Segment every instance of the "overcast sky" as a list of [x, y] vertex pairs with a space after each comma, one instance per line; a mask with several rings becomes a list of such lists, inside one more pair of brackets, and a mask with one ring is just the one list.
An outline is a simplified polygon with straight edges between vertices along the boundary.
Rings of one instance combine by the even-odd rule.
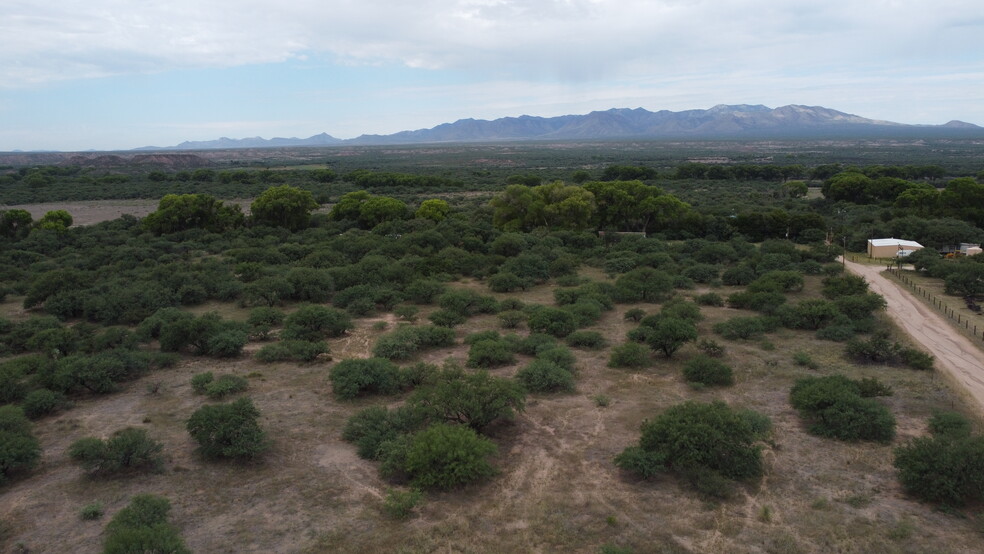
[[425, 128], [467, 117], [486, 119], [520, 115], [553, 116], [613, 108], [682, 109], [708, 108], [718, 104], [819, 105], [866, 117], [906, 123], [940, 124], [955, 119], [984, 125], [984, 11], [980, 0], [324, 0], [56, 0], [3, 0], [0, 4], [0, 151], [47, 149], [121, 149], [229, 137], [305, 137], [322, 132], [341, 138]]

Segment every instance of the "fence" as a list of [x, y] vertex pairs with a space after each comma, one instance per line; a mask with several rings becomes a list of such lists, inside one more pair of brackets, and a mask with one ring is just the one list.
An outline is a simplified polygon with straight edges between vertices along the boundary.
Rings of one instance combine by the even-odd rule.
[[967, 331], [972, 331], [975, 338], [979, 338], [984, 342], [984, 322], [979, 323], [977, 322], [971, 323], [971, 317], [958, 313], [952, 308], [946, 305], [943, 300], [920, 286], [904, 275], [896, 268], [889, 268], [888, 271], [897, 279], [902, 283], [908, 286], [913, 292], [927, 300], [937, 310], [956, 322], [957, 326], [964, 326]]

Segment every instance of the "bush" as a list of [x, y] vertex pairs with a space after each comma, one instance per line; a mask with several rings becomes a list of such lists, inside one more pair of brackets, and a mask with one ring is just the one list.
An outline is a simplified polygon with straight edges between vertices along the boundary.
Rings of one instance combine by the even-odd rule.
[[575, 331], [565, 338], [566, 343], [572, 347], [596, 350], [604, 348], [607, 344], [606, 340], [599, 332], [593, 331]]
[[129, 505], [117, 513], [106, 527], [106, 536], [103, 554], [163, 553], [174, 554], [190, 554], [190, 550], [186, 548], [177, 532], [167, 521], [167, 516], [170, 510], [170, 502], [162, 497], [146, 494], [134, 496]]
[[711, 292], [696, 296], [694, 300], [698, 305], [720, 307], [724, 306], [724, 299], [717, 293]]
[[204, 394], [214, 401], [236, 393], [244, 391], [248, 388], [248, 383], [246, 379], [240, 376], [229, 374], [224, 374], [205, 385]]
[[501, 327], [508, 329], [514, 329], [526, 322], [527, 316], [522, 310], [506, 310], [499, 313], [498, 317]]
[[761, 337], [763, 334], [774, 331], [778, 326], [778, 322], [772, 318], [751, 316], [753, 317], [737, 316], [714, 325], [713, 330], [723, 337], [731, 340], [740, 339], [746, 340]]
[[230, 458], [243, 460], [256, 458], [268, 449], [269, 444], [263, 431], [257, 422], [260, 414], [249, 398], [241, 398], [231, 403], [204, 406], [192, 414], [187, 423], [186, 427], [192, 437], [199, 445], [199, 451], [206, 458]]
[[628, 342], [613, 348], [608, 364], [609, 367], [618, 368], [639, 368], [648, 367], [652, 363], [650, 350], [640, 344], [633, 342]]
[[254, 308], [251, 310], [247, 320], [247, 325], [249, 325], [251, 334], [261, 339], [266, 339], [273, 328], [279, 326], [284, 322], [285, 316], [281, 310], [266, 306]]
[[522, 383], [528, 391], [545, 393], [554, 392], [573, 392], [575, 388], [573, 373], [561, 366], [548, 360], [536, 359], [525, 366], [516, 374], [516, 378]]
[[935, 437], [961, 439], [970, 437], [972, 432], [972, 425], [970, 420], [962, 414], [956, 412], [938, 411], [933, 414], [929, 421], [929, 430]]
[[194, 392], [198, 394], [205, 394], [208, 385], [214, 381], [214, 374], [211, 372], [205, 372], [194, 375], [191, 380], [190, 383]]
[[350, 316], [345, 312], [339, 310], [316, 305], [305, 305], [286, 317], [284, 329], [281, 336], [286, 339], [292, 339], [316, 342], [328, 337], [338, 337], [354, 327]]
[[666, 272], [647, 267], [642, 267], [626, 272], [615, 281], [615, 296], [618, 301], [627, 303], [634, 302], [643, 302], [656, 303], [661, 302], [669, 296], [674, 286], [673, 280]]
[[27, 394], [22, 403], [22, 407], [26, 416], [31, 419], [38, 419], [44, 416], [58, 411], [68, 404], [67, 400], [63, 394], [46, 389], [37, 389]]
[[434, 325], [448, 328], [452, 328], [467, 321], [467, 316], [455, 311], [440, 309], [431, 313], [428, 318]]
[[558, 345], [550, 348], [541, 349], [537, 354], [537, 359], [548, 361], [553, 363], [569, 371], [573, 374], [576, 358], [573, 352], [565, 346]]
[[104, 515], [104, 509], [102, 503], [97, 502], [86, 505], [79, 512], [80, 519], [87, 521], [99, 519]]
[[863, 388], [869, 395], [884, 394], [885, 388], [876, 383], [869, 383], [862, 386], [861, 382], [838, 375], [822, 377], [809, 377], [796, 381], [790, 393], [790, 400], [792, 405], [809, 424], [808, 431], [815, 435], [847, 441], [862, 440], [889, 442], [895, 437], [895, 420], [887, 408], [873, 399], [861, 397]]
[[414, 435], [409, 445], [404, 468], [414, 485], [427, 489], [437, 488], [447, 490], [494, 474], [494, 469], [487, 459], [497, 451], [494, 443], [480, 436], [468, 427], [438, 423]]
[[422, 349], [454, 345], [454, 331], [448, 328], [430, 325], [417, 327], [411, 326], [403, 326], [390, 333], [385, 334], [379, 337], [373, 349], [373, 356], [394, 360], [405, 360], [410, 358]]
[[542, 350], [551, 348], [557, 345], [557, 341], [553, 336], [542, 333], [531, 333], [520, 342], [518, 348], [518, 352], [522, 354], [533, 356], [537, 355]]
[[495, 377], [483, 371], [467, 373], [458, 368], [452, 366], [437, 374], [432, 384], [418, 388], [408, 400], [408, 404], [430, 419], [468, 425], [479, 432], [497, 420], [512, 420], [517, 412], [523, 411], [525, 403], [525, 392], [516, 382], [510, 379]]
[[725, 348], [714, 340], [710, 339], [702, 339], [698, 342], [697, 346], [700, 351], [707, 356], [715, 358], [723, 357], [725, 353]]
[[505, 341], [501, 340], [479, 340], [471, 345], [468, 355], [468, 359], [466, 365], [473, 368], [492, 368], [515, 363], [515, 358], [511, 345]]
[[4, 484], [17, 473], [28, 471], [36, 466], [41, 456], [40, 444], [31, 431], [31, 425], [20, 408], [12, 405], [0, 406], [0, 485]]
[[673, 317], [660, 317], [650, 325], [645, 325], [650, 329], [646, 338], [646, 343], [655, 351], [661, 351], [668, 358], [686, 343], [697, 340], [697, 330], [693, 323], [684, 319]]
[[527, 324], [532, 332], [545, 333], [560, 338], [565, 337], [576, 329], [575, 315], [565, 310], [551, 307], [539, 306], [530, 311]]
[[270, 363], [280, 361], [289, 361], [310, 362], [316, 360], [320, 355], [329, 353], [329, 346], [323, 341], [312, 342], [300, 340], [284, 340], [279, 342], [266, 345], [259, 350], [255, 355], [256, 359], [265, 363]]
[[527, 288], [533, 283], [510, 272], [499, 272], [488, 279], [489, 288], [494, 292], [504, 293]]
[[387, 490], [386, 496], [383, 505], [384, 512], [389, 516], [396, 519], [406, 519], [422, 498], [423, 494], [421, 490], [413, 489], [404, 491], [392, 488]]
[[163, 448], [162, 443], [152, 440], [143, 429], [129, 427], [116, 432], [107, 440], [90, 437], [83, 438], [76, 441], [69, 447], [69, 457], [90, 474], [111, 475], [129, 471], [146, 470], [159, 470], [164, 462], [160, 454]]
[[624, 319], [628, 321], [639, 322], [645, 317], [646, 313], [645, 311], [639, 308], [631, 308], [624, 313]]
[[410, 434], [418, 430], [425, 423], [427, 416], [423, 411], [409, 405], [390, 410], [381, 406], [375, 406], [363, 409], [349, 418], [342, 432], [342, 437], [345, 441], [355, 444], [357, 448], [357, 453], [361, 458], [376, 460], [382, 456], [386, 443], [395, 440], [400, 436]]
[[958, 438], [939, 436], [917, 438], [896, 449], [894, 462], [900, 481], [907, 492], [923, 500], [951, 506], [960, 506], [984, 501], [984, 436]]
[[400, 390], [399, 368], [388, 360], [381, 358], [371, 358], [369, 359], [350, 359], [341, 361], [331, 368], [330, 378], [335, 396], [341, 399], [350, 399], [367, 394], [392, 394]]
[[684, 377], [688, 382], [697, 383], [708, 386], [726, 386], [734, 384], [733, 372], [731, 368], [718, 360], [709, 357], [704, 355], [700, 355], [690, 360], [684, 365], [683, 372]]
[[[721, 402], [709, 403], [686, 402], [668, 409], [654, 419], [644, 422], [638, 446], [628, 448], [615, 458], [616, 465], [645, 477], [651, 477], [663, 471], [671, 471], [685, 477], [705, 492], [718, 496], [726, 494], [728, 488], [721, 483], [722, 478], [740, 480], [761, 477], [764, 468], [760, 448], [755, 442], [763, 438], [760, 428], [754, 427], [747, 413], [734, 410]], [[707, 486], [716, 481], [716, 487]]]

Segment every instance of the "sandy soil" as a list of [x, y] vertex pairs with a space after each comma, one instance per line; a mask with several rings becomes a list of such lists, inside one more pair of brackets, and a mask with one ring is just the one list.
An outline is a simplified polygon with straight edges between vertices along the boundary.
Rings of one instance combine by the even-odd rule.
[[936, 357], [937, 367], [947, 373], [953, 381], [963, 387], [973, 400], [977, 409], [984, 414], [984, 351], [976, 344], [952, 328], [942, 316], [902, 289], [896, 282], [881, 275], [881, 267], [847, 262], [846, 266], [852, 272], [866, 278], [872, 291], [885, 297], [889, 316], [917, 342]]

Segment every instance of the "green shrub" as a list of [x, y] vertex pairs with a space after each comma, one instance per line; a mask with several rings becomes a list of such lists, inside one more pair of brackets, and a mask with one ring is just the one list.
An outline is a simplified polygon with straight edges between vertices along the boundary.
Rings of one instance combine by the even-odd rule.
[[937, 411], [931, 417], [929, 421], [929, 430], [934, 436], [944, 438], [962, 439], [970, 437], [972, 432], [972, 425], [970, 420], [965, 416], [957, 412], [941, 411]]
[[431, 313], [428, 318], [434, 325], [448, 328], [452, 328], [467, 321], [467, 316], [458, 312], [444, 309], [440, 309]]
[[320, 355], [329, 353], [329, 346], [323, 341], [312, 342], [300, 340], [285, 340], [263, 346], [255, 355], [256, 359], [264, 363], [269, 363], [281, 361], [289, 361], [310, 362], [316, 360]]
[[488, 278], [488, 283], [490, 290], [501, 293], [512, 292], [516, 290], [528, 288], [533, 282], [529, 281], [509, 272], [500, 272]]
[[410, 516], [413, 510], [423, 497], [422, 491], [416, 489], [402, 490], [392, 488], [387, 490], [383, 505], [384, 512], [389, 516], [396, 519], [405, 519]]
[[106, 527], [106, 538], [104, 544], [104, 554], [160, 553], [177, 554], [190, 554], [190, 550], [186, 548], [177, 532], [167, 521], [167, 516], [170, 510], [170, 502], [162, 497], [146, 494], [134, 496], [129, 505], [117, 513]]
[[897, 469], [900, 482], [908, 493], [923, 500], [951, 506], [960, 506], [984, 501], [984, 436], [958, 438], [944, 436], [916, 438], [895, 449], [894, 465]]
[[700, 355], [690, 360], [684, 365], [683, 374], [686, 380], [693, 383], [697, 383], [708, 386], [726, 386], [734, 384], [733, 372], [731, 368], [718, 360], [704, 355]]
[[505, 310], [500, 312], [497, 316], [499, 320], [501, 327], [507, 329], [515, 329], [527, 321], [527, 314], [520, 310]]
[[645, 311], [639, 308], [631, 308], [624, 313], [624, 319], [628, 321], [639, 322], [645, 317], [646, 313]]
[[79, 518], [86, 521], [100, 519], [104, 514], [104, 509], [102, 503], [96, 502], [87, 505], [80, 509]]
[[33, 434], [30, 423], [20, 408], [12, 405], [0, 406], [0, 452], [0, 485], [4, 484], [17, 473], [28, 471], [36, 466], [41, 456], [40, 444]]
[[[839, 375], [820, 377], [809, 377], [796, 381], [789, 396], [791, 403], [808, 423], [808, 429], [812, 434], [846, 441], [863, 440], [890, 442], [895, 436], [895, 419], [884, 405], [871, 398], [862, 397], [862, 383]], [[870, 395], [882, 392], [884, 388], [867, 383], [864, 387]]]
[[204, 406], [193, 413], [185, 426], [193, 438], [199, 445], [199, 452], [206, 458], [252, 459], [261, 455], [269, 446], [266, 436], [257, 421], [260, 414], [250, 399], [244, 397], [230, 403]]
[[280, 310], [275, 308], [264, 306], [252, 308], [248, 317], [247, 322], [251, 333], [261, 339], [266, 339], [273, 328], [281, 325], [284, 321], [286, 315]]
[[27, 394], [24, 398], [22, 405], [23, 410], [26, 416], [31, 419], [38, 419], [44, 416], [58, 411], [68, 405], [66, 397], [61, 393], [45, 389], [37, 389]]
[[144, 429], [129, 427], [115, 432], [108, 440], [102, 440], [91, 436], [77, 440], [69, 447], [69, 455], [72, 460], [81, 465], [86, 472], [92, 474], [111, 475], [129, 471], [148, 470], [159, 470], [164, 463], [160, 454], [163, 448], [161, 443], [150, 438]]
[[381, 358], [371, 358], [369, 359], [350, 359], [341, 361], [332, 367], [330, 373], [330, 378], [335, 396], [341, 399], [351, 399], [361, 395], [370, 394], [392, 394], [400, 390], [399, 368], [388, 360]]
[[644, 422], [638, 446], [629, 447], [615, 458], [616, 465], [645, 477], [651, 477], [664, 471], [671, 471], [688, 479], [692, 484], [703, 492], [717, 496], [726, 495], [728, 487], [722, 479], [744, 480], [761, 476], [764, 470], [760, 447], [755, 443], [763, 438], [759, 429], [754, 428], [747, 414], [732, 409], [722, 402], [705, 403], [688, 402], [671, 407], [654, 419]]
[[725, 338], [733, 340], [738, 339], [743, 339], [747, 340], [760, 337], [764, 334], [775, 330], [778, 326], [778, 321], [768, 317], [746, 316], [737, 316], [714, 325], [713, 331]]
[[497, 451], [494, 443], [480, 436], [469, 427], [438, 423], [412, 436], [406, 457], [405, 470], [415, 486], [426, 489], [439, 489], [448, 490], [493, 475], [495, 470], [487, 459]]
[[214, 381], [214, 374], [211, 372], [205, 372], [194, 375], [190, 381], [193, 391], [198, 394], [206, 394], [207, 386]]
[[220, 375], [220, 376], [205, 386], [204, 394], [214, 401], [236, 393], [244, 391], [248, 388], [248, 381], [244, 378], [240, 376], [229, 374]]
[[717, 293], [711, 292], [698, 295], [693, 299], [697, 304], [703, 306], [709, 306], [720, 307], [724, 306], [724, 299]]
[[395, 315], [404, 321], [413, 322], [417, 320], [417, 316], [420, 310], [417, 306], [409, 305], [402, 305], [395, 308], [393, 311]]
[[422, 349], [454, 345], [454, 331], [448, 328], [431, 325], [427, 326], [402, 326], [392, 332], [380, 336], [373, 348], [373, 355], [380, 358], [385, 358], [393, 360], [405, 360], [410, 358]]
[[649, 323], [644, 319], [642, 323], [648, 330], [645, 340], [652, 350], [663, 352], [665, 357], [669, 358], [686, 343], [696, 341], [698, 332], [694, 324], [690, 320], [669, 316], [661, 316]]
[[522, 354], [534, 356], [538, 354], [541, 350], [552, 348], [557, 345], [557, 339], [550, 335], [543, 333], [532, 333], [519, 342], [518, 352]]
[[700, 340], [697, 345], [698, 349], [705, 355], [715, 358], [721, 358], [725, 353], [725, 348], [714, 340], [705, 338]]
[[604, 348], [607, 344], [606, 340], [599, 332], [593, 331], [584, 331], [582, 330], [573, 332], [565, 338], [567, 344], [572, 347], [596, 350]]
[[286, 318], [284, 328], [281, 336], [286, 339], [293, 339], [314, 342], [322, 340], [326, 337], [338, 337], [354, 327], [350, 316], [345, 312], [335, 309], [317, 305], [307, 305], [300, 308]]
[[356, 445], [358, 456], [367, 459], [378, 459], [382, 456], [385, 444], [396, 439], [402, 435], [410, 434], [418, 430], [424, 423], [427, 417], [424, 411], [412, 406], [404, 406], [391, 410], [381, 406], [373, 406], [359, 411], [348, 419], [342, 433], [342, 438], [346, 441]]
[[900, 352], [900, 356], [902, 363], [913, 369], [920, 370], [931, 370], [934, 366], [934, 356], [931, 355], [914, 348], [903, 348]]
[[554, 392], [573, 392], [575, 388], [573, 375], [570, 371], [555, 363], [541, 359], [536, 359], [525, 366], [516, 374], [516, 378], [522, 383], [528, 391], [545, 393]]
[[549, 334], [555, 337], [561, 338], [565, 337], [575, 330], [577, 326], [574, 315], [566, 310], [544, 306], [536, 306], [530, 310], [527, 324], [532, 332]]
[[576, 361], [576, 357], [572, 351], [567, 347], [558, 345], [550, 348], [541, 349], [537, 354], [537, 359], [548, 361], [557, 365], [574, 374], [574, 365]]
[[645, 347], [635, 342], [628, 342], [613, 348], [608, 364], [609, 367], [618, 368], [640, 368], [647, 367], [652, 364], [651, 351]]
[[796, 364], [802, 366], [807, 367], [811, 369], [818, 369], [819, 366], [812, 358], [808, 353], [802, 351], [798, 351], [793, 354], [793, 359]]
[[510, 344], [502, 340], [479, 340], [471, 345], [468, 355], [466, 366], [474, 368], [492, 368], [515, 363], [515, 358], [512, 347]]
[[469, 373], [451, 365], [438, 373], [431, 384], [416, 389], [407, 404], [432, 420], [443, 421], [467, 425], [476, 430], [481, 431], [497, 420], [512, 420], [517, 412], [523, 411], [525, 403], [525, 392], [516, 382], [510, 379], [495, 377], [484, 371]]

